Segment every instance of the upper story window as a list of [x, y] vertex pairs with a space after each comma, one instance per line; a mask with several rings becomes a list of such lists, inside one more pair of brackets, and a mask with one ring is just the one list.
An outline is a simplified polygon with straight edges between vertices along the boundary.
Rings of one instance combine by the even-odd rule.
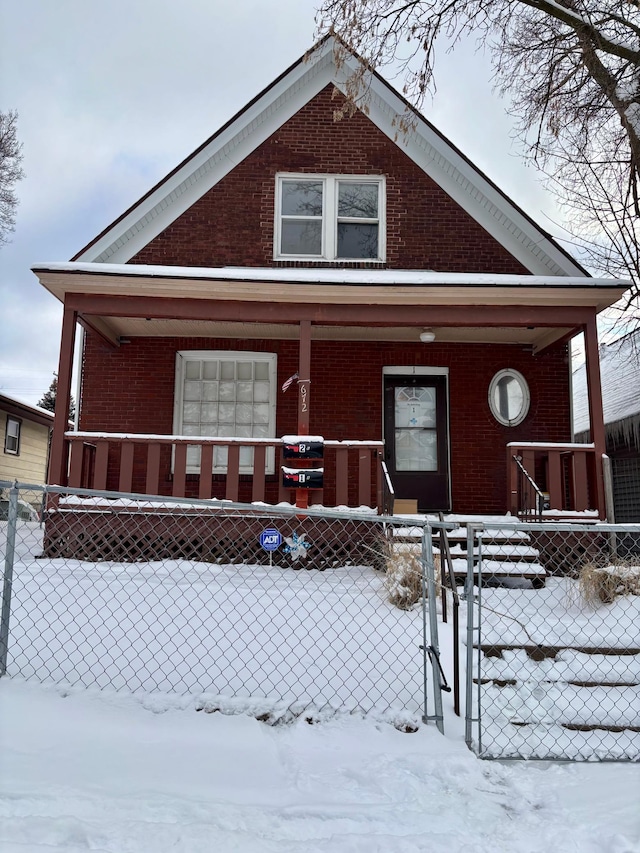
[[4, 448], [4, 452], [10, 454], [19, 455], [20, 449], [21, 424], [20, 420], [7, 415]]
[[300, 175], [279, 175], [277, 179], [275, 245], [275, 257], [283, 259], [332, 260], [358, 261], [367, 260], [385, 260], [384, 209], [384, 177]]

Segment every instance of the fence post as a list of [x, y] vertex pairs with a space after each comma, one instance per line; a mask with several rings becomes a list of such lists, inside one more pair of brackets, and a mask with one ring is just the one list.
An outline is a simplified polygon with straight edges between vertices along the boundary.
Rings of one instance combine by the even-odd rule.
[[[428, 524], [423, 527], [422, 544], [423, 643], [424, 707], [424, 723], [433, 718], [440, 733], [444, 735], [444, 725], [442, 697], [443, 684], [439, 654], [437, 618], [437, 609], [432, 530]], [[434, 692], [434, 716], [429, 716], [427, 712], [427, 656], [431, 663]], [[427, 637], [427, 605], [429, 616], [429, 637]]]
[[465, 595], [467, 603], [466, 669], [465, 686], [466, 690], [465, 707], [465, 744], [471, 749], [473, 738], [472, 724], [475, 720], [472, 710], [473, 694], [474, 635], [474, 573], [475, 565], [474, 556], [475, 536], [476, 532], [471, 525], [467, 525], [467, 576], [465, 584]]
[[[606, 521], [610, 524], [615, 524], [615, 514], [612, 467], [611, 458], [606, 454], [602, 454], [602, 463], [604, 483]], [[611, 531], [609, 535], [610, 550], [612, 558], [617, 558], [617, 537], [615, 531]]]
[[12, 584], [18, 509], [18, 497], [19, 493], [17, 480], [9, 491], [8, 521], [7, 525], [3, 583], [2, 608], [0, 618], [0, 677], [6, 674], [7, 664]]

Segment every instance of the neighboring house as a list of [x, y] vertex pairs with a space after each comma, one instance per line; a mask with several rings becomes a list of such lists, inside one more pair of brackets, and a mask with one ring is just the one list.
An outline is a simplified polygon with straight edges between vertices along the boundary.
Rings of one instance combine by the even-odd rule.
[[7, 481], [17, 480], [23, 483], [40, 484], [46, 482], [49, 448], [49, 441], [54, 419], [53, 413], [38, 406], [31, 405], [0, 392], [0, 443], [2, 450], [0, 457], [0, 480]]
[[[611, 460], [615, 522], [640, 522], [640, 329], [600, 348], [600, 363], [606, 445], [606, 451]], [[585, 368], [583, 364], [573, 373], [574, 395], [574, 424], [575, 440], [579, 442], [590, 441], [589, 419]]]
[[[335, 122], [346, 78], [360, 63], [352, 54], [337, 68], [332, 35], [292, 66], [70, 261], [34, 265], [41, 283], [64, 304], [58, 392], [68, 399], [76, 323], [85, 329], [78, 434], [65, 434], [68, 412], [58, 411], [52, 448], [51, 482], [125, 491], [262, 501], [382, 506], [384, 461], [397, 498], [415, 501], [420, 510], [495, 513], [519, 508], [520, 475], [514, 455], [549, 495], [553, 509], [604, 509], [600, 456], [605, 444], [600, 400], [596, 314], [620, 298], [628, 283], [590, 278], [585, 270], [377, 74], [371, 76], [366, 109]], [[567, 501], [560, 459], [572, 437], [568, 341], [584, 331], [595, 446], [576, 450], [577, 489]], [[282, 483], [282, 437], [310, 435], [325, 439], [323, 489], [307, 493], [297, 473]], [[413, 126], [401, 134], [397, 118], [408, 110]]]

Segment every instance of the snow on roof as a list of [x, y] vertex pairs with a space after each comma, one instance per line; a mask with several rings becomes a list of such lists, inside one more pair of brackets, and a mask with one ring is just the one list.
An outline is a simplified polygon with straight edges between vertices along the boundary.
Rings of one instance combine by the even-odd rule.
[[593, 278], [585, 276], [541, 276], [521, 274], [447, 273], [427, 270], [317, 268], [186, 267], [174, 266], [73, 262], [47, 262], [33, 265], [31, 270], [38, 272], [86, 273], [119, 276], [205, 279], [239, 281], [273, 281], [306, 284], [327, 283], [332, 284], [369, 285], [433, 286], [442, 284], [459, 286], [532, 287], [609, 287], [613, 288], [630, 287], [631, 282], [607, 278]]
[[[640, 417], [640, 329], [614, 342], [601, 346], [599, 354], [605, 426], [610, 427], [628, 419]], [[589, 430], [588, 401], [586, 383], [586, 366], [583, 364], [573, 372], [574, 414], [574, 433], [579, 434]]]
[[39, 415], [47, 417], [53, 421], [54, 413], [37, 405], [29, 403], [24, 400], [4, 392], [0, 392], [0, 404], [3, 400], [9, 402], [26, 410], [30, 410]]

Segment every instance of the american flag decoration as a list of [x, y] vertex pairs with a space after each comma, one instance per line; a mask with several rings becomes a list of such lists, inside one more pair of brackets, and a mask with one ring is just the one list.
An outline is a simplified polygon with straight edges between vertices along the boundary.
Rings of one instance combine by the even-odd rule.
[[291, 385], [299, 376], [300, 375], [296, 372], [285, 381], [282, 386], [282, 392], [286, 392]]

